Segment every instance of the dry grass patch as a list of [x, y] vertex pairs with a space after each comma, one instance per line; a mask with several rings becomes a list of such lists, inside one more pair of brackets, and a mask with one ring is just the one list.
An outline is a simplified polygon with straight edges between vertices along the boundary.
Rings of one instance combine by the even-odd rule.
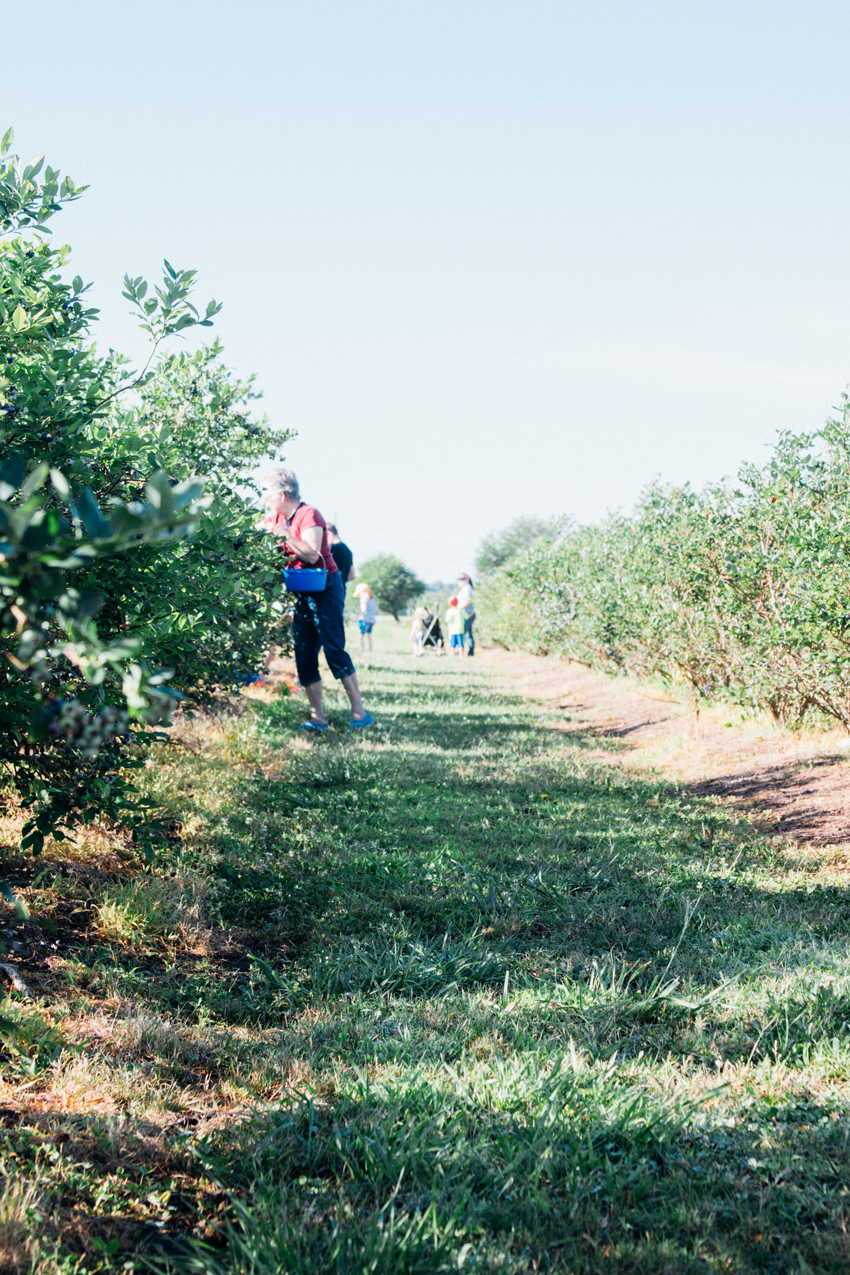
[[5, 1275], [26, 1275], [37, 1272], [41, 1275], [53, 1275], [57, 1270], [55, 1246], [45, 1240], [43, 1222], [51, 1207], [50, 1195], [37, 1175], [33, 1177], [21, 1177], [11, 1165], [0, 1164], [0, 1270]]
[[105, 886], [96, 909], [94, 926], [101, 935], [138, 950], [144, 950], [156, 941], [162, 941], [195, 951], [211, 949], [211, 927], [205, 924], [209, 893], [209, 882], [199, 875], [164, 876], [148, 873], [127, 879]]

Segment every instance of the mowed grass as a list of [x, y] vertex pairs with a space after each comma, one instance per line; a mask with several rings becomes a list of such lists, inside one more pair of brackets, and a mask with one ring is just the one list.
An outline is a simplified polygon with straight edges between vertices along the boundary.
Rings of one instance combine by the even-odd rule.
[[614, 746], [558, 729], [562, 719], [520, 699], [479, 660], [412, 659], [389, 621], [362, 676], [378, 727], [353, 738], [343, 698], [330, 694], [331, 732], [316, 740], [292, 733], [305, 713], [303, 697], [253, 699], [242, 714], [180, 727], [186, 747], [166, 749], [147, 770], [149, 788], [183, 830], [149, 873], [133, 865], [97, 876], [84, 858], [29, 891], [30, 905], [48, 910], [85, 891], [92, 937], [57, 964], [57, 989], [50, 1010], [10, 1006], [29, 1033], [5, 1080], [29, 1085], [30, 1113], [6, 1132], [4, 1170], [15, 1189], [0, 1236], [23, 1270], [162, 1269], [208, 1273], [653, 1272], [845, 1272], [850, 1270], [850, 1035], [850, 895], [831, 854], [798, 856], [723, 807], [621, 766]]

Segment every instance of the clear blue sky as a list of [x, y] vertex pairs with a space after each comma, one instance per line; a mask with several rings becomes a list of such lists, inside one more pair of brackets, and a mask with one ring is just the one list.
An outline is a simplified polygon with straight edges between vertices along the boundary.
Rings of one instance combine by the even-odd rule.
[[377, 551], [397, 552], [429, 580], [469, 568], [480, 536], [522, 514], [568, 514], [585, 521], [630, 503], [653, 476], [702, 483], [765, 456], [777, 429], [817, 427], [850, 380], [848, 175], [850, 4], [746, 0], [512, 0], [177, 1], [42, 3], [4, 7], [3, 125], [13, 122], [24, 158], [41, 153], [92, 190], [56, 222], [56, 238], [74, 245], [74, 268], [95, 282], [102, 341], [134, 352], [141, 348], [119, 292], [122, 273], [156, 273], [161, 257], [201, 271], [201, 295], [225, 302], [217, 327], [231, 365], [258, 374], [269, 414], [300, 432], [288, 453], [308, 498], [339, 524], [359, 560]]

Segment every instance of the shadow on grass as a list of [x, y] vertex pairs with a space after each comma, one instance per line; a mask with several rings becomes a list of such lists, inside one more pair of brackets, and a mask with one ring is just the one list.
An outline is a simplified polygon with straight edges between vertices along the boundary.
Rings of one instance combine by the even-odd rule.
[[[818, 1113], [806, 1105], [786, 1104], [772, 1112], [778, 1133], [768, 1151], [760, 1133], [743, 1123], [698, 1122], [693, 1104], [668, 1104], [642, 1090], [621, 1085], [610, 1070], [556, 1065], [549, 1068], [527, 1058], [486, 1069], [470, 1065], [439, 1081], [415, 1071], [399, 1084], [372, 1086], [365, 1077], [343, 1094], [295, 1099], [247, 1128], [215, 1135], [195, 1150], [205, 1170], [233, 1201], [234, 1213], [207, 1255], [195, 1245], [195, 1258], [207, 1272], [243, 1269], [249, 1254], [261, 1271], [336, 1271], [356, 1262], [356, 1269], [432, 1272], [458, 1269], [450, 1257], [475, 1253], [474, 1269], [518, 1272], [535, 1268], [594, 1273], [601, 1267], [620, 1271], [715, 1270], [798, 1271], [801, 1257], [815, 1270], [838, 1270], [847, 1252], [846, 1237], [835, 1227], [827, 1195], [810, 1191], [787, 1165], [802, 1145], [829, 1175], [846, 1141], [838, 1120], [811, 1131]], [[396, 1219], [428, 1219], [426, 1230], [386, 1228], [388, 1209]], [[382, 1256], [378, 1242], [384, 1228], [395, 1230], [392, 1252]]]
[[[690, 921], [672, 968], [679, 977], [710, 983], [740, 972], [748, 961], [761, 970], [769, 951], [805, 934], [825, 940], [850, 937], [850, 897], [838, 886], [816, 889], [791, 879], [796, 864], [785, 856], [779, 877], [769, 869], [781, 860], [749, 824], [712, 797], [697, 799], [670, 786], [585, 761], [572, 737], [510, 719], [516, 703], [505, 697], [506, 715], [443, 713], [433, 720], [410, 709], [404, 750], [378, 732], [369, 741], [322, 739], [299, 762], [299, 783], [258, 781], [246, 786], [245, 801], [256, 817], [276, 818], [282, 844], [291, 848], [293, 833], [310, 852], [288, 856], [280, 880], [280, 904], [293, 907], [292, 884], [309, 891], [314, 926], [351, 938], [404, 930], [429, 938], [480, 930], [521, 964], [545, 957], [585, 962], [610, 952], [632, 960], [666, 961], [688, 915]], [[295, 707], [286, 703], [261, 710], [265, 729], [283, 730]], [[467, 762], [452, 741], [462, 737], [475, 746], [475, 757]]]
[[[50, 1211], [41, 1224], [42, 1239], [61, 1239], [66, 1260], [94, 1257], [107, 1270], [113, 1256], [121, 1268], [220, 1273], [237, 1271], [335, 1274], [342, 1269], [425, 1275], [460, 1269], [516, 1273], [539, 1269], [594, 1275], [601, 1268], [622, 1272], [783, 1272], [843, 1270], [848, 1251], [829, 1196], [846, 1148], [846, 1107], [822, 1124], [820, 1109], [803, 1101], [775, 1103], [770, 1113], [771, 1140], [745, 1120], [703, 1118], [701, 1103], [671, 1103], [639, 1086], [623, 1085], [610, 1069], [523, 1059], [485, 1068], [468, 1061], [440, 1079], [414, 1068], [402, 1082], [372, 1085], [365, 1075], [335, 1094], [291, 1096], [263, 1113], [187, 1142], [191, 1124], [132, 1127], [96, 1115], [19, 1118], [13, 1136], [21, 1181], [37, 1178]], [[59, 1171], [47, 1176], [39, 1164], [83, 1159], [98, 1174], [100, 1203], [78, 1198]], [[804, 1160], [816, 1171], [808, 1181], [794, 1166]], [[160, 1141], [152, 1155], [151, 1134]]]
[[[757, 769], [747, 768], [690, 786], [690, 790], [695, 797], [711, 796], [745, 802], [756, 817], [768, 815], [776, 832], [816, 847], [847, 841], [848, 823], [845, 801], [847, 775], [843, 753], [814, 758], [803, 765], [796, 761], [767, 766]], [[811, 799], [825, 795], [826, 802]]]

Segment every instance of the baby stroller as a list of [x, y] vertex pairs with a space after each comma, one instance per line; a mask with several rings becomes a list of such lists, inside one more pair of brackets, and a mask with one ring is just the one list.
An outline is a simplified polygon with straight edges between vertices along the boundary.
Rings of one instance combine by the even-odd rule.
[[423, 617], [423, 623], [425, 631], [425, 635], [422, 641], [422, 647], [430, 646], [436, 649], [438, 655], [442, 653], [444, 641], [439, 621], [437, 614], [433, 614], [426, 608], [422, 608], [426, 611]]

